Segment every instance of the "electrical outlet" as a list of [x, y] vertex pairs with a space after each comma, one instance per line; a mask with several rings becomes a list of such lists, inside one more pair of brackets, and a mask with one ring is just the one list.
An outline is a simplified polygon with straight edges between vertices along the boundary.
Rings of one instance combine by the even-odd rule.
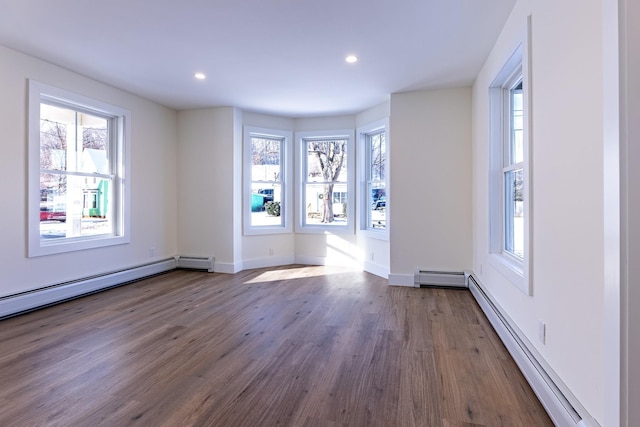
[[546, 344], [546, 324], [542, 321], [538, 321], [538, 336], [539, 340], [542, 344]]
[[152, 247], [150, 248], [149, 249], [149, 257], [154, 257], [155, 255], [155, 249], [156, 248]]
[[370, 261], [374, 261], [375, 254], [374, 252], [370, 252]]
[[274, 254], [274, 250], [273, 248], [269, 248], [268, 251], [269, 256], [273, 256]]

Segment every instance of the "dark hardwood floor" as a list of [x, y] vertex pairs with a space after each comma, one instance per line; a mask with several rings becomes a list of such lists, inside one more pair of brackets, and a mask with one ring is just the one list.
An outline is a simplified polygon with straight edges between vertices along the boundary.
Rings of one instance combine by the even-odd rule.
[[444, 426], [549, 426], [553, 424], [468, 291], [393, 287], [374, 275], [335, 268], [290, 266], [274, 269], [258, 269], [231, 275], [176, 271], [9, 319], [0, 322], [0, 426]]

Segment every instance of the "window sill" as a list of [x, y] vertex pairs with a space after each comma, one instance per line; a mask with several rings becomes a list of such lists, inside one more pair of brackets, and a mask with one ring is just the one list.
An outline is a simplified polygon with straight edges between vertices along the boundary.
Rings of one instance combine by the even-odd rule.
[[512, 284], [527, 295], [531, 295], [529, 282], [528, 278], [528, 274], [526, 274], [524, 262], [516, 259], [514, 257], [504, 254], [493, 253], [489, 255], [489, 263]]
[[71, 238], [59, 241], [51, 241], [41, 242], [39, 236], [37, 236], [38, 243], [29, 244], [29, 257], [35, 257], [84, 250], [118, 245], [127, 244], [131, 241], [128, 236], [110, 236], [99, 236], [76, 239]]
[[292, 232], [291, 227], [279, 226], [275, 226], [271, 227], [267, 226], [261, 227], [249, 227], [245, 229], [243, 234], [246, 236], [263, 235], [289, 234]]
[[367, 238], [385, 241], [389, 241], [389, 233], [387, 229], [381, 230], [363, 229], [359, 231], [361, 235]]
[[334, 234], [339, 235], [354, 234], [353, 227], [349, 225], [332, 226], [318, 225], [306, 225], [302, 226], [297, 226], [295, 230], [296, 233], [305, 234]]

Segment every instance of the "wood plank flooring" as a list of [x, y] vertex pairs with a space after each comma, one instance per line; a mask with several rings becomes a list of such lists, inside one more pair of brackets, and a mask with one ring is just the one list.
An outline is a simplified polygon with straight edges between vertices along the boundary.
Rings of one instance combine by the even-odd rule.
[[16, 317], [0, 321], [0, 426], [375, 426], [549, 426], [553, 424], [468, 291], [390, 287], [385, 280], [366, 273], [326, 267], [287, 266], [274, 269], [251, 270], [234, 275], [176, 271]]

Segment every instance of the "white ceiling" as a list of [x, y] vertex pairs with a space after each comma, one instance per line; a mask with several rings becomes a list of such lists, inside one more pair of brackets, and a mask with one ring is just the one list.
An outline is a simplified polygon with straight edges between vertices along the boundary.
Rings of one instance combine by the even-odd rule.
[[[483, 63], [513, 5], [515, 0], [122, 0], [97, 1], [77, 0], [0, 0], [0, 44], [45, 60], [176, 109], [222, 106], [235, 106], [247, 110], [297, 117], [356, 113], [385, 101], [391, 93], [426, 88], [448, 87], [471, 84]], [[353, 53], [361, 59], [355, 64], [346, 64], [344, 57]], [[207, 79], [199, 82], [193, 76], [196, 71], [205, 72]]]

